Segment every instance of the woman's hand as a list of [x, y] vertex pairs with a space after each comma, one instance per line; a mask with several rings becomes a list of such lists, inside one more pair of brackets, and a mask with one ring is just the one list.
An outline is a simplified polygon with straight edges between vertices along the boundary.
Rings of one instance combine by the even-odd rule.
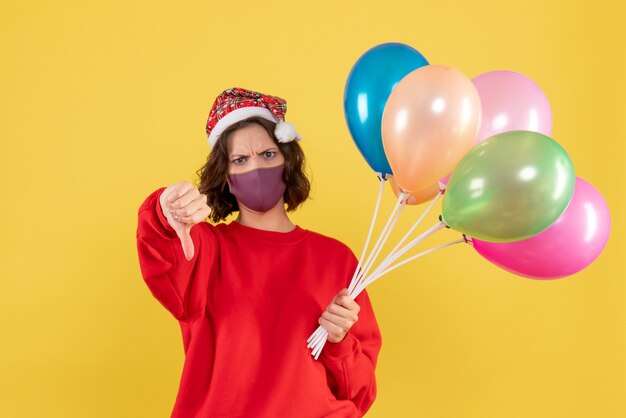
[[348, 289], [344, 289], [336, 295], [332, 302], [323, 313], [318, 322], [329, 332], [329, 341], [333, 343], [341, 342], [345, 337], [350, 329], [358, 320], [358, 315], [360, 307], [349, 295]]
[[168, 186], [163, 192], [160, 197], [160, 202], [162, 211], [169, 223], [175, 231], [181, 242], [184, 254], [187, 260], [191, 260], [194, 255], [194, 246], [189, 232], [194, 225], [203, 221], [208, 217], [211, 211], [207, 204], [207, 196], [202, 194], [188, 180]]

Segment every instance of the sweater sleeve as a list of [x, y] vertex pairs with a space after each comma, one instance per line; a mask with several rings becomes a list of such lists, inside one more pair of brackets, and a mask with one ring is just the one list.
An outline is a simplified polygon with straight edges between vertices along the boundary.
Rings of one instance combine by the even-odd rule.
[[[194, 256], [190, 261], [185, 258], [180, 240], [163, 213], [159, 199], [165, 188], [159, 188], [147, 197], [138, 210], [137, 241], [138, 258], [143, 279], [154, 297], [178, 320], [190, 319], [203, 306], [206, 292], [202, 292], [203, 283], [194, 283], [195, 278], [194, 273], [199, 263], [199, 258], [207, 256], [206, 251], [215, 253], [216, 239], [212, 233], [208, 234], [201, 230], [202, 223], [195, 225], [190, 231], [190, 235], [194, 244]], [[204, 226], [211, 227], [208, 223]]]
[[[375, 369], [382, 342], [381, 335], [369, 297], [365, 289], [355, 300], [360, 306], [359, 318], [341, 342], [337, 343], [327, 342], [320, 355], [320, 359], [326, 368], [328, 382], [331, 390], [338, 399], [345, 399], [353, 402], [362, 415], [366, 413], [374, 402], [376, 395], [376, 388]], [[356, 266], [356, 260], [351, 268], [350, 278]]]

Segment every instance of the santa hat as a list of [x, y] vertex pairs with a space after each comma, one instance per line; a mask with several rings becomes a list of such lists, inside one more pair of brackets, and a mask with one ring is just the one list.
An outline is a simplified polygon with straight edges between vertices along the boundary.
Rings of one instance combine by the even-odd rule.
[[240, 88], [231, 88], [221, 93], [216, 99], [210, 111], [206, 126], [209, 145], [213, 147], [222, 133], [230, 126], [235, 123], [253, 116], [258, 116], [277, 123], [274, 133], [279, 142], [284, 143], [301, 139], [294, 126], [283, 120], [286, 112], [286, 101], [280, 97], [265, 95], [261, 93]]

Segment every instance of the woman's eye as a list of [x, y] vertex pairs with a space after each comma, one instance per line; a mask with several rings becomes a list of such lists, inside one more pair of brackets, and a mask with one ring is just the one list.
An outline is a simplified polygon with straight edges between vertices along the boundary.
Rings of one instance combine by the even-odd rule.
[[246, 160], [245, 157], [241, 157], [237, 158], [232, 161], [234, 163], [232, 164], [238, 165], [243, 164], [245, 161]]
[[264, 158], [269, 159], [274, 157], [276, 153], [272, 151], [266, 151], [264, 154]]

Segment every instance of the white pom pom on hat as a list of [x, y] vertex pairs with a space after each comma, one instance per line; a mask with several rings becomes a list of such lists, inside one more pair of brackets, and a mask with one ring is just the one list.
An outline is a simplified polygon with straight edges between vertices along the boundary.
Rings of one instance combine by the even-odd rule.
[[300, 141], [301, 137], [292, 124], [283, 120], [286, 112], [286, 101], [280, 97], [267, 95], [257, 92], [240, 88], [231, 88], [221, 93], [216, 99], [210, 111], [206, 126], [209, 145], [213, 147], [221, 135], [230, 125], [253, 116], [258, 116], [277, 123], [274, 133], [279, 142], [284, 143], [295, 140]]
[[284, 143], [289, 142], [295, 140], [300, 140], [301, 136], [297, 132], [295, 128], [291, 123], [284, 121], [279, 121], [276, 126], [275, 131], [275, 135], [279, 142]]

